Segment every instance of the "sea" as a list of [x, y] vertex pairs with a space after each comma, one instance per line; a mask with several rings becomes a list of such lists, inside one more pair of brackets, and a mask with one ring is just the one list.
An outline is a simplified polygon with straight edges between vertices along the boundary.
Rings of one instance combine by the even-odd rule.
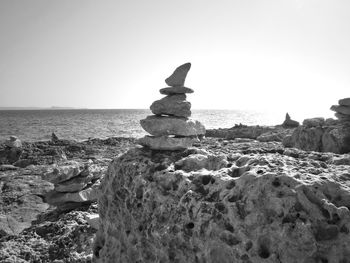
[[[147, 134], [140, 126], [139, 121], [147, 116], [153, 114], [147, 109], [52, 109], [48, 110], [0, 110], [0, 141], [4, 141], [13, 135], [24, 141], [38, 141], [49, 140], [53, 131], [60, 139], [73, 139], [78, 141], [82, 141], [91, 138], [126, 137], [141, 137]], [[282, 123], [285, 116], [282, 114], [277, 115], [271, 112], [246, 111], [242, 110], [192, 110], [192, 114], [191, 118], [198, 120], [204, 124], [207, 129], [218, 128], [230, 128], [236, 124], [255, 125], [274, 125]]]

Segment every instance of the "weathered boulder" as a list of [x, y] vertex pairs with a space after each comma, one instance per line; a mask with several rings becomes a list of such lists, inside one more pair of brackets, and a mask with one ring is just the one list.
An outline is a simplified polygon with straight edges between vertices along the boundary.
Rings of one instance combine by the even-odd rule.
[[[349, 126], [336, 122], [336, 125], [326, 126], [324, 122], [319, 118], [315, 119], [308, 119], [313, 121], [307, 122], [307, 126], [301, 126], [295, 129], [292, 135], [287, 137], [283, 141], [283, 145], [286, 147], [295, 147], [304, 150], [311, 151], [328, 152], [339, 153], [341, 154], [350, 152], [350, 124]], [[325, 126], [321, 126], [323, 122]], [[327, 123], [333, 123], [332, 121]]]
[[[156, 153], [142, 149], [133, 149], [112, 162], [102, 184], [99, 202], [100, 223], [94, 246], [94, 261], [98, 263], [103, 262], [234, 262], [242, 263], [251, 262], [289, 263], [302, 262], [347, 262], [350, 254], [350, 195], [347, 169], [330, 164], [326, 165], [321, 161], [300, 157], [296, 158], [279, 153], [271, 154], [252, 154], [242, 155], [237, 159], [229, 158], [236, 169], [224, 168], [217, 171], [210, 171], [203, 169], [199, 171], [184, 171], [175, 165], [182, 155], [170, 152]], [[250, 168], [236, 173], [243, 163]], [[159, 170], [159, 164], [163, 164]]]
[[186, 63], [176, 68], [172, 75], [168, 77], [165, 81], [167, 85], [172, 86], [184, 86], [185, 81], [187, 74], [191, 67], [191, 63]]
[[181, 117], [165, 116], [147, 116], [147, 118], [141, 120], [140, 123], [143, 129], [152, 135], [157, 136], [169, 135], [184, 136], [190, 136], [205, 135], [205, 126], [198, 121], [186, 118]]
[[337, 126], [337, 127], [326, 128], [322, 137], [322, 151], [325, 152], [343, 153], [347, 153], [350, 152], [350, 129], [341, 126]]
[[321, 127], [312, 127], [302, 126], [297, 128], [296, 128], [293, 133], [291, 138], [293, 147], [308, 151], [322, 151], [322, 138], [324, 131]]
[[182, 150], [191, 147], [195, 142], [199, 142], [200, 141], [196, 138], [190, 137], [180, 137], [180, 138], [164, 136], [157, 137], [149, 136], [145, 136], [139, 139], [138, 139], [137, 143], [148, 148], [155, 150]]
[[192, 93], [194, 92], [193, 89], [185, 87], [168, 87], [160, 89], [160, 93], [166, 95], [172, 95], [181, 94]]
[[151, 110], [153, 114], [160, 115], [172, 115], [180, 117], [187, 117], [191, 116], [191, 103], [187, 101], [186, 100], [186, 95], [184, 94], [180, 94], [178, 95], [170, 95], [163, 98], [152, 103], [150, 107]]
[[303, 122], [303, 126], [308, 127], [322, 127], [325, 123], [325, 119], [322, 117], [317, 117], [313, 118], [305, 119]]
[[242, 138], [256, 139], [261, 135], [268, 132], [272, 132], [276, 130], [275, 127], [259, 126], [236, 125], [235, 125], [234, 127], [221, 129], [222, 128], [216, 129], [207, 129], [206, 132], [205, 136], [208, 137], [212, 137], [229, 139]]

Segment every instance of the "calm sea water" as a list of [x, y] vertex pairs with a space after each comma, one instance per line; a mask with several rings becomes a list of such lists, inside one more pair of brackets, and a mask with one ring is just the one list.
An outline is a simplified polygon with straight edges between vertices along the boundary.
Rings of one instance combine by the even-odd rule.
[[[21, 139], [27, 141], [49, 140], [53, 131], [58, 137], [64, 139], [86, 140], [90, 137], [95, 138], [104, 138], [113, 136], [128, 137], [140, 137], [146, 134], [139, 124], [139, 120], [152, 113], [148, 110], [133, 110], [129, 109], [125, 110], [117, 109], [105, 110], [90, 109], [86, 110], [0, 110], [0, 142], [6, 139], [11, 135], [16, 135]], [[208, 128], [228, 128], [240, 123], [250, 125], [273, 125], [282, 123], [284, 116], [277, 116], [272, 113], [265, 113], [249, 111], [225, 110], [192, 110], [192, 118], [200, 121]]]

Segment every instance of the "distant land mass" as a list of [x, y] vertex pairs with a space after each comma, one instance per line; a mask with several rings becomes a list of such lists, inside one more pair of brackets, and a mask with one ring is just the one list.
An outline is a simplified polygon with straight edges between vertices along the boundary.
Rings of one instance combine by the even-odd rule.
[[0, 110], [54, 110], [77, 109], [89, 109], [87, 108], [82, 108], [68, 107], [52, 106], [50, 107], [0, 107]]

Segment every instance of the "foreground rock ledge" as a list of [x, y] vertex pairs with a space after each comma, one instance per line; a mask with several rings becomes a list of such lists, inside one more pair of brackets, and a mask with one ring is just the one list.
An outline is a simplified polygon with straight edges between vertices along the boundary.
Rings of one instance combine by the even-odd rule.
[[326, 163], [323, 155], [310, 154], [314, 157], [291, 157], [290, 150], [283, 152], [253, 152], [246, 154], [235, 152], [224, 155], [220, 155], [199, 149], [174, 152], [162, 152], [143, 149], [133, 149], [113, 161], [103, 182], [99, 203], [100, 223], [94, 246], [94, 262], [101, 262], [285, 262], [349, 262], [350, 254], [350, 211], [349, 166]]

